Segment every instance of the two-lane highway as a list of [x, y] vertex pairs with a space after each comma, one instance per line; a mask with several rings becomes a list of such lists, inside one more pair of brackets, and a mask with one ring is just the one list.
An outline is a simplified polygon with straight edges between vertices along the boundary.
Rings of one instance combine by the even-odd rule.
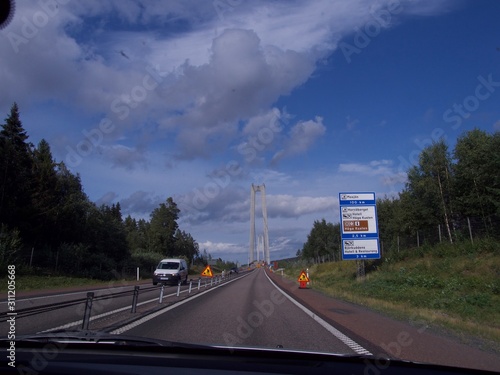
[[314, 320], [277, 289], [268, 278], [263, 269], [258, 269], [246, 276], [197, 297], [184, 304], [177, 305], [113, 332], [181, 342], [229, 346], [253, 346], [274, 348], [281, 346], [286, 349], [308, 350], [348, 354], [367, 352], [354, 341], [342, 336], [338, 337]]
[[[158, 303], [160, 287], [141, 285], [138, 312], [130, 312], [133, 285], [117, 285], [113, 283], [107, 288], [96, 291], [89, 329], [119, 334], [132, 335], [180, 342], [224, 346], [282, 348], [286, 350], [317, 351], [341, 354], [373, 355], [383, 358], [399, 358], [412, 361], [493, 370], [500, 368], [500, 358], [497, 353], [466, 345], [451, 337], [438, 334], [422, 323], [398, 321], [360, 306], [329, 297], [313, 289], [298, 289], [297, 283], [262, 269], [257, 269], [251, 272], [240, 274], [213, 284], [203, 281], [199, 290], [195, 281], [191, 295], [187, 286], [182, 286], [179, 297], [176, 293], [177, 287], [165, 287], [165, 299], [162, 305]], [[17, 316], [16, 321], [16, 334], [46, 332], [58, 328], [78, 329], [82, 326], [83, 303], [57, 310], [49, 308], [48, 304], [80, 299], [86, 295], [86, 291], [80, 292], [58, 293], [32, 298], [19, 298], [16, 303], [18, 311], [30, 305], [44, 310], [33, 315]], [[0, 324], [0, 334], [5, 335], [9, 324]], [[7, 317], [2, 315], [3, 323]]]
[[[131, 307], [133, 300], [134, 284], [117, 281], [112, 281], [105, 288], [42, 294], [42, 295], [21, 296], [16, 297], [16, 331], [17, 335], [66, 329], [81, 329], [85, 310], [88, 292], [94, 292], [91, 309], [89, 329], [102, 330], [122, 319], [130, 319], [138, 316], [143, 312], [159, 306], [159, 299], [161, 286], [153, 286], [149, 283], [140, 285], [137, 302], [137, 313], [131, 314]], [[183, 285], [180, 290], [179, 297], [177, 297], [177, 286], [165, 286], [163, 296], [163, 306], [184, 298], [189, 294], [189, 285]], [[7, 320], [7, 301], [0, 301], [0, 323]], [[6, 335], [8, 324], [0, 324], [0, 335]], [[199, 292], [198, 287], [198, 280], [194, 280], [192, 287], [193, 293]], [[205, 280], [200, 285], [201, 290], [205, 289]]]

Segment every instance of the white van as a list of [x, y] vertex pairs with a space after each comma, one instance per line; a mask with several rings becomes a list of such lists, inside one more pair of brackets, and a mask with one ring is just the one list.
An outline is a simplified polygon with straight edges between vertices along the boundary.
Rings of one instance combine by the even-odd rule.
[[186, 261], [183, 259], [162, 259], [159, 263], [153, 275], [153, 285], [162, 284], [169, 284], [176, 285], [180, 282], [186, 284], [188, 277], [188, 267]]

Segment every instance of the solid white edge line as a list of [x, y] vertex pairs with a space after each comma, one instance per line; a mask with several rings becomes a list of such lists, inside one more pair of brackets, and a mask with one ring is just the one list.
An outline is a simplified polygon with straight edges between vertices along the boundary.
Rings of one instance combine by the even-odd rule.
[[[36, 333], [44, 333], [48, 333], [54, 331], [70, 328], [74, 326], [80, 325], [83, 323], [83, 319], [71, 322], [57, 327], [51, 328]], [[92, 321], [98, 319], [121, 312], [128, 309], [131, 309], [132, 305], [127, 306], [90, 317], [89, 321]], [[138, 303], [137, 306], [139, 306], [159, 300], [159, 297]], [[164, 298], [176, 295], [176, 292], [164, 296]], [[189, 291], [186, 289], [179, 293], [186, 293]], [[230, 282], [238, 280], [239, 278], [232, 280], [225, 283], [226, 284]], [[248, 275], [244, 275], [240, 277], [241, 278]], [[225, 285], [222, 284], [218, 286]]]
[[298, 307], [337, 338], [351, 349], [358, 354], [367, 355], [372, 355], [372, 353], [367, 350], [334, 327], [323, 319], [316, 315], [315, 313], [304, 306], [290, 296], [275, 284], [265, 272], [265, 274], [270, 283], [287, 298]]
[[215, 290], [221, 287], [229, 284], [233, 282], [241, 279], [251, 274], [249, 271], [247, 274], [235, 279], [228, 281], [223, 284], [218, 285], [199, 293], [192, 296], [179, 302], [169, 306], [154, 313], [148, 315], [124, 326], [109, 332], [111, 334], [115, 334], [119, 335], [146, 322], [159, 316], [175, 308], [191, 301], [205, 294]]

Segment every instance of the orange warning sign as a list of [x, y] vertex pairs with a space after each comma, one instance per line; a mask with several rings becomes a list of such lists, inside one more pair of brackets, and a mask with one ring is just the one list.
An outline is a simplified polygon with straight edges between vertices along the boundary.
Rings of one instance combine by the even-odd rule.
[[210, 265], [207, 265], [203, 272], [202, 271], [201, 276], [209, 277], [213, 277], [213, 275], [212, 271], [210, 267]]
[[298, 278], [298, 281], [301, 282], [308, 282], [310, 281], [306, 273], [304, 272], [306, 271], [302, 271]]

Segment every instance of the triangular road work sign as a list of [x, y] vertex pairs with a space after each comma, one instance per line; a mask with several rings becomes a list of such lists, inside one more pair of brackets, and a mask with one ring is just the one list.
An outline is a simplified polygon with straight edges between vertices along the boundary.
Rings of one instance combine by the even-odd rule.
[[213, 275], [212, 271], [210, 267], [210, 265], [207, 265], [203, 272], [202, 271], [201, 276], [209, 277], [213, 277]]
[[301, 282], [308, 282], [310, 281], [306, 273], [304, 272], [306, 271], [302, 271], [298, 278], [298, 281]]

